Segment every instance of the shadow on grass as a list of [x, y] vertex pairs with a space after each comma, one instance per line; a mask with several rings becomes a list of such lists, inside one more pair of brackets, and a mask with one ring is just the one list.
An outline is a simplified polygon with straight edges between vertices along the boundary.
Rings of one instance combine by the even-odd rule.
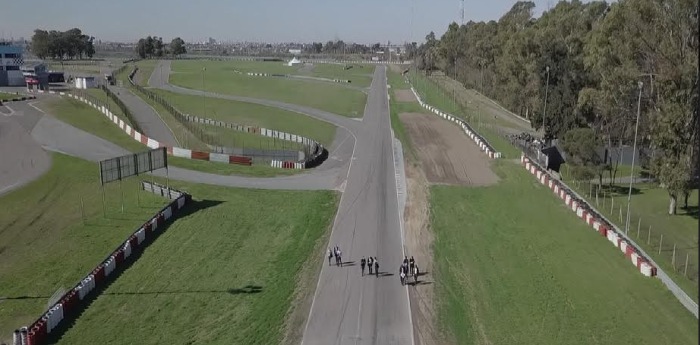
[[0, 297], [0, 301], [9, 300], [7, 301], [14, 300], [19, 300], [38, 299], [48, 299], [52, 297], [50, 296], [17, 296], [15, 297]]
[[686, 212], [685, 214], [682, 214], [682, 216], [687, 216], [691, 217], [696, 220], [700, 219], [699, 218], [699, 214], [698, 213], [699, 209], [698, 206], [691, 206], [687, 207], [682, 207], [680, 208]]
[[419, 280], [418, 282], [412, 281], [407, 282], [406, 285], [413, 286], [425, 285], [429, 285], [433, 283], [432, 281], [423, 281]]
[[[619, 185], [612, 185], [612, 186], [604, 184], [602, 189], [607, 193], [611, 193], [619, 195], [617, 196], [624, 195], [628, 195], [629, 191], [629, 185], [625, 186]], [[639, 195], [644, 194], [640, 188], [632, 187], [631, 195]]]
[[216, 293], [226, 293], [234, 295], [241, 294], [254, 294], [262, 292], [264, 289], [260, 286], [252, 285], [248, 285], [242, 288], [232, 288], [224, 290], [186, 290], [164, 291], [133, 292], [124, 292], [104, 293], [103, 295], [115, 296], [126, 295], [147, 295], [170, 294], [193, 294]]
[[[69, 313], [65, 310], [64, 319], [48, 336], [46, 344], [54, 344], [60, 341], [63, 335], [71, 329], [82, 315], [102, 292], [109, 288], [112, 284], [140, 258], [146, 248], [162, 234], [166, 232], [173, 223], [177, 219], [186, 217], [198, 211], [221, 204], [224, 201], [208, 200], [203, 200], [199, 201], [193, 200], [188, 204], [176, 216], [165, 222], [161, 229], [159, 225], [159, 231], [151, 232], [151, 237], [147, 237], [137, 248], [133, 248], [130, 257], [117, 266], [113, 272], [107, 277], [102, 285], [98, 286], [75, 307], [75, 310]], [[232, 293], [236, 293], [235, 289], [231, 289], [224, 292]], [[248, 286], [256, 288], [261, 290], [260, 286]]]

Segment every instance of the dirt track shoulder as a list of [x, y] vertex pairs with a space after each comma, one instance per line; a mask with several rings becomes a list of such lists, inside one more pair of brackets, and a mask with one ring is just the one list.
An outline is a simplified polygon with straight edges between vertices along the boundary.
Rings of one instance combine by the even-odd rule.
[[415, 150], [420, 160], [428, 182], [440, 184], [449, 184], [469, 186], [478, 186], [489, 185], [497, 182], [498, 178], [491, 170], [489, 160], [470, 139], [455, 125], [437, 116], [415, 113], [403, 113], [398, 115], [408, 130]]

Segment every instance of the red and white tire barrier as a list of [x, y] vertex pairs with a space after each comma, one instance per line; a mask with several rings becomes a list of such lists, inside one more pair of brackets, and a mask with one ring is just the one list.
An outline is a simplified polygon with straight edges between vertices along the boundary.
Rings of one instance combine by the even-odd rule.
[[415, 89], [411, 86], [411, 90], [421, 106], [446, 120], [453, 122], [462, 128], [466, 135], [475, 142], [478, 147], [490, 158], [499, 158], [502, 156], [500, 152], [498, 152], [480, 135], [465, 121], [442, 111], [422, 101]]
[[162, 147], [166, 147], [168, 154], [178, 157], [232, 164], [245, 165], [252, 166], [252, 161], [251, 157], [226, 155], [214, 153], [196, 151], [175, 147], [169, 146], [165, 143], [157, 141], [135, 130], [121, 119], [115, 115], [104, 106], [98, 106], [82, 97], [76, 96], [70, 93], [66, 93], [67, 96], [83, 102], [98, 110], [106, 116], [115, 124], [135, 140], [140, 142], [150, 148], [154, 149]]
[[[94, 290], [104, 286], [107, 279], [116, 268], [126, 266], [126, 262], [135, 249], [143, 249], [148, 244], [144, 241], [150, 237], [155, 237], [152, 231], [164, 223], [191, 201], [191, 196], [183, 192], [174, 190], [174, 194], [178, 195], [177, 199], [173, 200], [159, 212], [131, 235], [113, 252], [102, 262], [69, 291], [63, 295], [59, 301], [48, 309], [43, 315], [28, 327], [26, 333], [21, 330], [16, 330], [14, 337], [15, 345], [19, 339], [19, 344], [34, 345], [45, 344], [49, 334], [66, 318], [76, 316], [76, 312], [81, 308], [82, 301], [87, 299]], [[164, 185], [159, 187], [165, 189]]]
[[643, 275], [650, 277], [657, 275], [657, 269], [650, 260], [644, 257], [639, 249], [635, 247], [609, 224], [584, 200], [580, 200], [566, 185], [559, 181], [552, 178], [546, 171], [542, 169], [528, 158], [521, 154], [521, 163], [529, 172], [537, 177], [540, 182], [549, 188], [559, 197], [564, 201], [565, 205], [571, 209], [581, 219], [602, 236], [607, 238], [610, 242], [622, 252]]
[[305, 163], [301, 162], [286, 161], [272, 160], [271, 162], [271, 166], [276, 168], [289, 169], [305, 169]]

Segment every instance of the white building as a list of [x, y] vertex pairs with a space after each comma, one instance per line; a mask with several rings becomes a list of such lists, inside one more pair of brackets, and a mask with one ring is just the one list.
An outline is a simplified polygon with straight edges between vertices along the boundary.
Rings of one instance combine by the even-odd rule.
[[23, 65], [23, 48], [20, 46], [10, 45], [6, 43], [0, 42], [0, 86], [21, 86], [25, 85], [25, 80], [20, 67]]
[[301, 49], [289, 49], [289, 53], [295, 55], [300, 55], [301, 53]]
[[97, 87], [97, 83], [94, 77], [76, 77], [75, 80], [75, 87], [78, 89], [82, 89], [95, 88]]
[[295, 57], [287, 63], [287, 66], [291, 66], [289, 67], [295, 66], [299, 66], [303, 64], [303, 62], [299, 60]]

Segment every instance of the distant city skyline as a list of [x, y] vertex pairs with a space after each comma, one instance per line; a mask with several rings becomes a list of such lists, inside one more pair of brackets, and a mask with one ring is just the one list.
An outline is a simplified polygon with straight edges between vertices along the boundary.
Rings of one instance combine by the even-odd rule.
[[[197, 2], [178, 0], [165, 0], [102, 2], [83, 0], [36, 0], [5, 3], [0, 14], [0, 38], [30, 39], [34, 29], [65, 30], [76, 27], [100, 40], [129, 43], [149, 35], [161, 36], [167, 41], [178, 36], [189, 42], [205, 42], [211, 37], [220, 42], [268, 42], [272, 43], [293, 42], [305, 43], [335, 40], [368, 44], [393, 42], [392, 44], [415, 41], [422, 42], [427, 33], [434, 31], [439, 38], [451, 22], [460, 23], [460, 0], [387, 0], [383, 1], [357, 0], [347, 3], [313, 0], [280, 1], [272, 0], [239, 3], [221, 0], [212, 0]], [[514, 5], [517, 1], [495, 0], [487, 2], [464, 0], [464, 22], [497, 20]], [[535, 17], [554, 5], [555, 1], [536, 1]]]

